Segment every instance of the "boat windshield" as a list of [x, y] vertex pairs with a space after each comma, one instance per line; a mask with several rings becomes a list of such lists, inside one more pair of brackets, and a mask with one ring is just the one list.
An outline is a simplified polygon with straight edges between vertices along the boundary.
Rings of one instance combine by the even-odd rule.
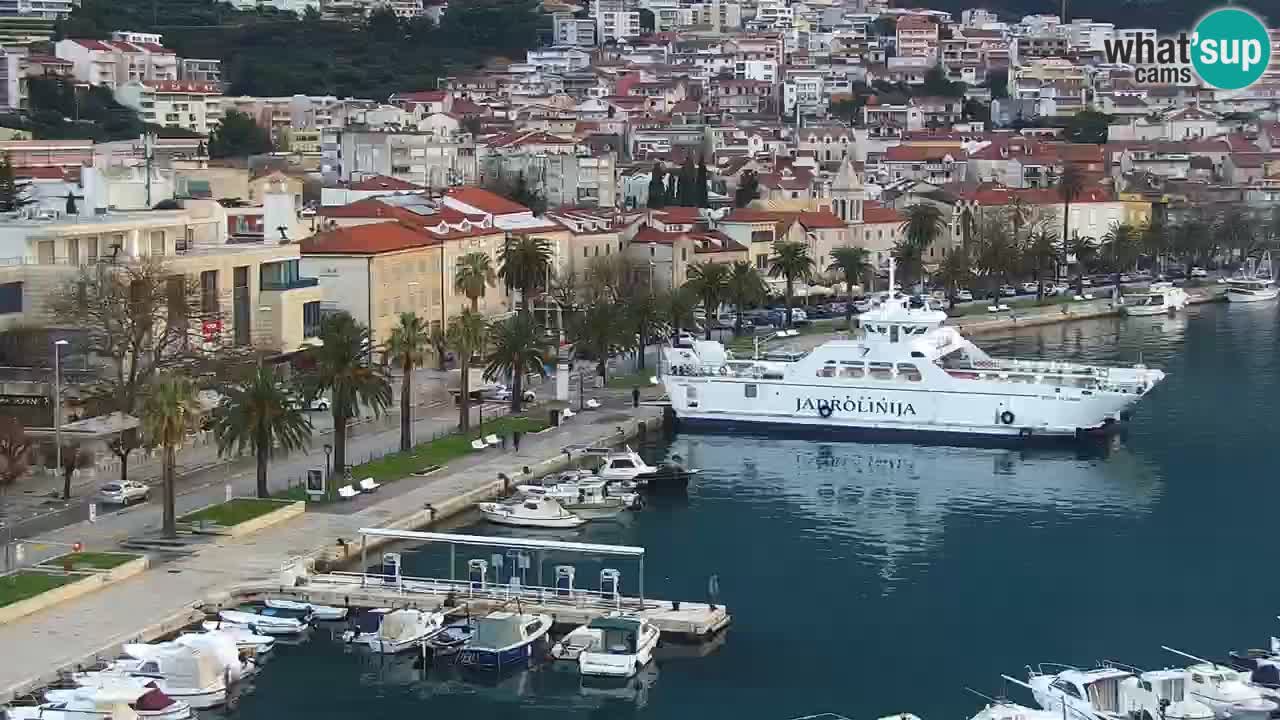
[[636, 638], [635, 631], [631, 630], [615, 629], [611, 628], [605, 630], [603, 646], [606, 652], [610, 654], [635, 654]]
[[523, 639], [520, 633], [520, 625], [519, 618], [480, 618], [474, 638], [471, 644], [475, 647], [490, 649], [503, 648], [520, 643]]

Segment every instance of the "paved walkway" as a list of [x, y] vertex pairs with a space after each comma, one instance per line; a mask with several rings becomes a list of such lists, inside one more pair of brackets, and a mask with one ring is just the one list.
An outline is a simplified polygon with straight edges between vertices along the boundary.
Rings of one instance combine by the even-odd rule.
[[[370, 504], [351, 513], [309, 512], [298, 518], [239, 539], [224, 538], [199, 547], [195, 554], [158, 566], [134, 578], [0, 626], [0, 644], [9, 658], [21, 658], [21, 662], [0, 663], [0, 703], [61, 668], [99, 653], [111, 653], [117, 644], [143, 635], [166, 621], [177, 628], [191, 608], [210, 596], [236, 585], [274, 581], [281, 566], [294, 558], [336, 545], [339, 538], [354, 539], [360, 527], [382, 525], [432, 504], [438, 506], [459, 495], [493, 482], [499, 472], [514, 475], [522, 465], [533, 465], [559, 454], [565, 445], [598, 443], [616, 436], [616, 428], [633, 419], [660, 417], [657, 408], [632, 409], [627, 401], [613, 395], [601, 410], [578, 415], [569, 425], [523, 439], [520, 452], [486, 451], [457, 460], [437, 475], [425, 479], [407, 478], [392, 484]], [[130, 513], [147, 511], [145, 507], [95, 522], [76, 524], [33, 539], [33, 543], [87, 541], [91, 547], [107, 547]]]

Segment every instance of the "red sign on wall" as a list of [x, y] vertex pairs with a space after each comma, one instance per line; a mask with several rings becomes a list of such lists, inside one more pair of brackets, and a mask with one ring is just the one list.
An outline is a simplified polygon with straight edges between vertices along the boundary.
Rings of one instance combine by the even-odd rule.
[[202, 323], [202, 330], [204, 338], [206, 342], [213, 342], [218, 339], [222, 331], [222, 320], [207, 320]]

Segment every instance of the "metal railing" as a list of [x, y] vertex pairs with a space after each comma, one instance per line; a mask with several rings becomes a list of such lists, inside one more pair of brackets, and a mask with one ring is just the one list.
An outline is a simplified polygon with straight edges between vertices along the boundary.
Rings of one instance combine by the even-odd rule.
[[509, 602], [519, 601], [547, 605], [559, 605], [577, 608], [597, 608], [603, 610], [620, 610], [624, 608], [640, 610], [652, 606], [638, 598], [624, 596], [618, 593], [580, 588], [562, 588], [512, 583], [501, 583], [385, 575], [372, 573], [334, 572], [309, 578], [311, 585], [332, 585], [347, 588], [354, 587], [375, 590], [393, 590], [400, 595], [422, 595], [441, 596], [452, 595], [456, 598]]

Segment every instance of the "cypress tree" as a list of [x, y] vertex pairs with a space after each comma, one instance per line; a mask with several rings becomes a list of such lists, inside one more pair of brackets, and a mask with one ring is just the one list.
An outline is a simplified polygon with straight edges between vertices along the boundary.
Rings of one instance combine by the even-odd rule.
[[704, 208], [709, 207], [708, 172], [704, 158], [700, 158], [697, 170], [696, 181], [697, 206]]
[[663, 170], [660, 163], [655, 162], [651, 171], [651, 178], [648, 185], [648, 194], [647, 207], [654, 209], [665, 207], [666, 189], [663, 182]]

